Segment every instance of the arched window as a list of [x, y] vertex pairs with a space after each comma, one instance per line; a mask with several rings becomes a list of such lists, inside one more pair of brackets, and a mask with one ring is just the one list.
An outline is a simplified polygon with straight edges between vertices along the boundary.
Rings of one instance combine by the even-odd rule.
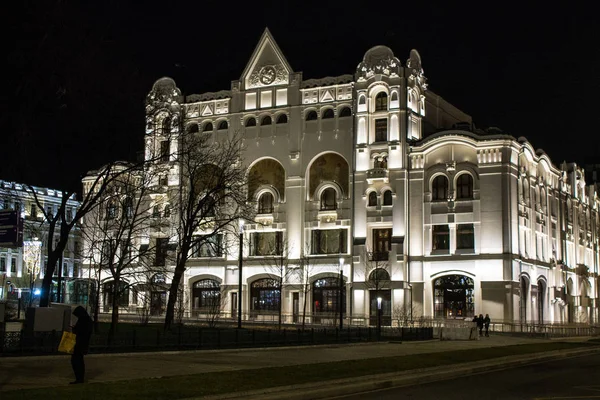
[[171, 129], [171, 118], [169, 117], [167, 117], [163, 119], [162, 124], [162, 128], [163, 134], [167, 134], [170, 133]]
[[221, 305], [221, 299], [220, 286], [219, 282], [213, 279], [204, 279], [194, 283], [192, 290], [192, 308], [198, 310], [213, 311], [218, 312]]
[[199, 127], [197, 123], [192, 123], [188, 128], [188, 133], [198, 133], [199, 131]]
[[117, 210], [116, 200], [109, 200], [106, 207], [106, 219], [112, 219], [116, 218]]
[[333, 210], [337, 209], [336, 195], [336, 191], [332, 188], [327, 188], [322, 192], [320, 202], [320, 210]]
[[313, 281], [312, 289], [313, 293], [313, 313], [333, 313], [339, 316], [340, 308], [340, 298], [341, 300], [341, 309], [344, 313], [346, 309], [346, 304], [345, 285], [342, 286], [340, 295], [340, 279], [337, 277], [327, 277]]
[[276, 123], [279, 124], [284, 124], [288, 122], [288, 119], [286, 114], [280, 114], [277, 118]]
[[398, 92], [393, 91], [395, 92], [392, 93], [391, 100], [392, 101], [398, 101]]
[[169, 218], [170, 216], [171, 211], [170, 206], [169, 204], [166, 204], [164, 208], [163, 214], [165, 218]]
[[251, 309], [257, 311], [279, 311], [280, 299], [280, 286], [278, 281], [274, 279], [265, 278], [256, 281], [251, 284]]
[[377, 204], [377, 195], [375, 191], [371, 191], [368, 196], [368, 206], [376, 206]]
[[248, 127], [252, 127], [256, 126], [256, 119], [252, 117], [246, 120], [246, 122], [245, 126]]
[[366, 104], [366, 99], [364, 95], [362, 96], [360, 96], [359, 99], [359, 103], [357, 104], [362, 105]]
[[473, 179], [471, 175], [467, 173], [463, 173], [458, 177], [457, 182], [457, 199], [473, 199]]
[[433, 181], [432, 186], [432, 201], [446, 201], [448, 197], [448, 181], [446, 177], [442, 175], [438, 175]]
[[384, 206], [388, 206], [392, 205], [393, 200], [392, 199], [392, 194], [391, 190], [387, 190], [384, 192], [383, 199], [383, 204]]
[[210, 122], [209, 122], [205, 124], [203, 128], [203, 132], [212, 132], [213, 130], [213, 124]]
[[261, 126], [267, 125], [271, 125], [272, 124], [272, 120], [270, 116], [266, 116], [262, 118], [261, 122]]
[[273, 195], [268, 192], [264, 192], [260, 197], [258, 201], [258, 214], [269, 214], [273, 213], [274, 209], [273, 205], [274, 201]]
[[227, 121], [221, 121], [218, 126], [218, 129], [221, 130], [228, 129], [228, 125]]
[[124, 200], [123, 204], [124, 210], [124, 215], [126, 218], [130, 218], [133, 217], [133, 202], [131, 198], [132, 197], [128, 197]]
[[527, 319], [527, 305], [529, 297], [529, 283], [528, 279], [523, 275], [520, 280], [520, 317], [521, 323], [526, 323]]
[[466, 318], [474, 316], [474, 282], [472, 278], [460, 275], [449, 275], [438, 278], [434, 281], [434, 317], [439, 318]]
[[375, 102], [375, 111], [384, 111], [388, 109], [388, 97], [386, 93], [384, 92], [380, 92], [376, 95]]
[[325, 110], [322, 115], [322, 119], [329, 119], [334, 118], [334, 113], [333, 109], [329, 108]]
[[308, 121], [312, 121], [317, 120], [318, 117], [316, 111], [312, 110], [306, 114], [305, 120]]
[[544, 312], [546, 293], [546, 286], [543, 280], [538, 280], [538, 303], [537, 301], [538, 309], [538, 323], [543, 325], [544, 321]]
[[342, 107], [339, 113], [339, 117], [341, 118], [346, 117], [350, 117], [352, 114], [350, 107]]
[[546, 212], [546, 192], [544, 188], [541, 188], [540, 191], [540, 205], [543, 212]]
[[390, 281], [390, 276], [387, 270], [383, 268], [380, 267], [375, 269], [370, 273], [369, 277], [369, 281], [376, 284], [380, 287], [382, 282]]

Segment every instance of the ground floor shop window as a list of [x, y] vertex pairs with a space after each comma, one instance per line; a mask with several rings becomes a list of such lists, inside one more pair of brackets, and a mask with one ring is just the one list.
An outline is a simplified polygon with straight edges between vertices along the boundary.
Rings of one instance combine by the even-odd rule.
[[193, 284], [192, 293], [193, 302], [192, 303], [193, 309], [198, 310], [208, 310], [212, 307], [219, 305], [221, 296], [219, 282], [213, 279], [203, 279]]
[[251, 302], [252, 310], [257, 311], [279, 311], [280, 299], [280, 286], [278, 281], [274, 279], [266, 278], [255, 281], [251, 285]]
[[340, 312], [340, 303], [342, 312], [346, 312], [346, 304], [345, 285], [341, 289], [341, 300], [340, 297], [340, 281], [339, 277], [329, 277], [315, 280], [312, 288], [313, 292], [313, 313], [333, 313], [335, 314]]
[[434, 282], [434, 316], [437, 318], [472, 318], [474, 315], [474, 282], [472, 278], [461, 275], [448, 275], [436, 279]]

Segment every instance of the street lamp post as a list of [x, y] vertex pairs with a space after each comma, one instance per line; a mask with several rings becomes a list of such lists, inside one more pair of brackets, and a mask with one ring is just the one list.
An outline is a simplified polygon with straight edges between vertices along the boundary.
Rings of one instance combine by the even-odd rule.
[[238, 272], [239, 276], [238, 285], [238, 293], [237, 297], [238, 303], [238, 329], [242, 329], [242, 277], [243, 255], [243, 231], [244, 221], [240, 219], [239, 226], [239, 265]]
[[382, 303], [382, 299], [381, 297], [377, 297], [377, 336], [379, 341], [381, 338], [381, 314], [382, 310], [381, 309]]
[[343, 290], [342, 290], [344, 286], [343, 283], [343, 270], [344, 260], [341, 256], [339, 259], [339, 268], [340, 266], [339, 273], [339, 326], [340, 332], [343, 328]]

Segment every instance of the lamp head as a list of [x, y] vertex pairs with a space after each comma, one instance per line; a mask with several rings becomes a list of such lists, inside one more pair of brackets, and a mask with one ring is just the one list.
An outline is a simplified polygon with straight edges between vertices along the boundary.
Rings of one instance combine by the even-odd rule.
[[377, 299], [377, 305], [378, 309], [381, 309], [382, 299], [383, 298], [379, 297]]

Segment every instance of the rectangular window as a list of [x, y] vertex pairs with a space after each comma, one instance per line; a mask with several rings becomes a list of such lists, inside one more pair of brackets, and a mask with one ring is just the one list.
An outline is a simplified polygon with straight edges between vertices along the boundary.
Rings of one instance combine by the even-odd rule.
[[4, 257], [0, 257], [0, 272], [6, 272], [6, 257], [2, 256]]
[[474, 249], [474, 228], [473, 224], [459, 224], [457, 227], [457, 249]]
[[387, 119], [376, 119], [375, 122], [375, 141], [378, 142], [384, 142], [388, 140], [388, 138]]
[[65, 262], [64, 264], [63, 262], [62, 277], [67, 277], [69, 276], [69, 272], [68, 263]]
[[37, 217], [37, 208], [36, 204], [31, 204], [30, 207], [30, 216], [32, 219], [36, 219]]
[[268, 91], [262, 91], [261, 94], [261, 102], [260, 107], [263, 108], [267, 108], [272, 107], [272, 93], [269, 89]]
[[432, 228], [432, 251], [448, 251], [450, 247], [450, 242], [449, 229], [448, 225], [434, 225]]
[[71, 222], [73, 218], [72, 208], [67, 208], [66, 212], [66, 216], [67, 222]]
[[168, 162], [169, 160], [170, 146], [170, 141], [168, 140], [164, 140], [160, 142], [160, 161], [163, 162]]
[[156, 240], [155, 259], [155, 265], [158, 266], [164, 266], [166, 261], [168, 246], [168, 238], [157, 238]]
[[276, 93], [276, 106], [283, 106], [287, 105], [287, 89], [278, 89]]
[[263, 256], [282, 255], [283, 250], [282, 247], [283, 232], [280, 231], [276, 232], [255, 232], [250, 235], [250, 256]]
[[11, 260], [11, 272], [17, 273], [17, 259], [16, 257], [12, 257]]
[[223, 257], [222, 238], [222, 234], [217, 234], [215, 235], [202, 235], [194, 236], [193, 239], [191, 251], [191, 257]]
[[387, 261], [389, 258], [389, 251], [391, 251], [391, 245], [392, 229], [391, 228], [387, 229], [373, 229], [373, 248], [374, 250], [372, 256], [372, 261]]
[[74, 263], [73, 266], [73, 276], [74, 278], [78, 278], [80, 273], [79, 263]]
[[345, 254], [347, 251], [347, 229], [330, 229], [328, 230], [313, 230], [311, 240], [311, 254]]
[[257, 99], [256, 93], [246, 93], [245, 109], [247, 110], [251, 110], [256, 109], [256, 97]]

